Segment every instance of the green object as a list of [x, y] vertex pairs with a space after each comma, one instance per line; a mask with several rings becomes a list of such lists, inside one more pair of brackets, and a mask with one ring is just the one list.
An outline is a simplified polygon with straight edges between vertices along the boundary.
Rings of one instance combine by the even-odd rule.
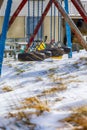
[[22, 49], [20, 49], [20, 53], [24, 53], [24, 50]]
[[20, 53], [24, 53], [26, 46], [21, 46]]

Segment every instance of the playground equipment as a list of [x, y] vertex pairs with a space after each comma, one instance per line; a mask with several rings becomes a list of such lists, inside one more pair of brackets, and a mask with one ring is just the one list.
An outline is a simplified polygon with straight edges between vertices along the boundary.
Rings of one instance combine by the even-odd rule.
[[5, 42], [8, 29], [9, 19], [11, 10], [12, 0], [8, 0], [6, 9], [5, 14], [4, 20], [3, 24], [2, 31], [0, 38], [0, 76], [1, 74], [2, 64], [3, 60], [4, 50], [5, 46]]
[[[73, 57], [72, 56], [72, 49], [71, 36], [71, 30], [69, 25], [66, 21], [66, 30], [67, 42], [67, 46], [71, 48], [70, 53], [68, 55], [69, 58]], [[69, 13], [68, 4], [68, 0], [64, 0], [65, 4], [65, 9], [67, 13], [68, 15]]]
[[[35, 2], [34, 0], [32, 1], [33, 3], [33, 33], [34, 34], [30, 35], [30, 32], [27, 33], [29, 33], [28, 36], [29, 40], [24, 53], [19, 55], [18, 57], [20, 57], [21, 55], [21, 59], [22, 61], [22, 57], [24, 54], [24, 56], [29, 54], [30, 55], [28, 52], [28, 51], [32, 45], [33, 42], [37, 34], [37, 38], [39, 38], [40, 37], [39, 30], [41, 29], [41, 39], [43, 36], [43, 30], [42, 25], [45, 18], [47, 14], [51, 7], [51, 13], [50, 28], [51, 26], [50, 31], [50, 40], [52, 40], [52, 24], [53, 26], [52, 21], [52, 15], [53, 17], [52, 11], [53, 13], [52, 8], [53, 4], [54, 6], [54, 41], [55, 39], [55, 16], [56, 12], [55, 8], [59, 9], [58, 10], [64, 18], [65, 20], [68, 24], [68, 26], [66, 26], [70, 29], [71, 28], [72, 32], [75, 34], [78, 39], [80, 45], [87, 50], [87, 44], [83, 37], [81, 33], [76, 26], [70, 17], [69, 18], [68, 11], [68, 4], [67, 6], [68, 1], [65, 1], [65, 3], [66, 9], [64, 10], [61, 4], [61, 1], [57, 0], [49, 0], [48, 4], [47, 4], [45, 9], [43, 11], [43, 3], [44, 1], [42, 0], [42, 4], [40, 0], [36, 1], [38, 2], [38, 8], [37, 12], [38, 16], [37, 19], [37, 23], [36, 25], [34, 24], [35, 20]], [[30, 18], [30, 9], [29, 11], [30, 5], [30, 0], [22, 0], [22, 1], [14, 13], [10, 20], [10, 22], [9, 19], [10, 12], [12, 0], [9, 0], [8, 0], [6, 12], [4, 20], [2, 32], [0, 42], [1, 43], [0, 45], [2, 49], [0, 51], [1, 56], [0, 61], [0, 65], [1, 63], [0, 69], [2, 68], [2, 64], [3, 58], [4, 49], [6, 37], [6, 34], [8, 30], [20, 12], [26, 3], [28, 2], [28, 24], [29, 26]], [[52, 55], [53, 54], [51, 49], [54, 49], [54, 53], [56, 48], [57, 50], [58, 48], [58, 53], [60, 48], [61, 52], [61, 56], [62, 55], [67, 52], [66, 50], [68, 49], [68, 53], [70, 52], [70, 48], [63, 47], [57, 48], [59, 47], [55, 48], [55, 47], [53, 48], [45, 49], [44, 52], [43, 51], [35, 52], [34, 51], [35, 55], [40, 55], [38, 54], [45, 55], [46, 55], [45, 57], [45, 58], [42, 58], [44, 59], [47, 57]], [[75, 0], [71, 0], [74, 5], [78, 10], [85, 21], [87, 22], [87, 16], [85, 10], [83, 8], [80, 0], [79, 1]], [[70, 31], [69, 29], [68, 33], [67, 33], [67, 38], [69, 34], [69, 37], [68, 42], [72, 42], [70, 40]], [[39, 12], [40, 8], [40, 2], [42, 5], [41, 12]], [[51, 55], [50, 53], [47, 53], [48, 54], [47, 56], [46, 52], [49, 52], [47, 51], [51, 51]], [[9, 20], [9, 24], [8, 23], [8, 22]], [[43, 54], [41, 53], [45, 53], [44, 54]], [[8, 2], [10, 1], [10, 3]], [[29, 28], [28, 32], [29, 30], [30, 30]], [[4, 33], [5, 35], [3, 35]], [[4, 44], [2, 44], [3, 42]], [[30, 29], [30, 26], [29, 27]]]
[[80, 0], [71, 0], [73, 4], [79, 12], [84, 20], [86, 23], [87, 21], [87, 14], [85, 10], [82, 5]]

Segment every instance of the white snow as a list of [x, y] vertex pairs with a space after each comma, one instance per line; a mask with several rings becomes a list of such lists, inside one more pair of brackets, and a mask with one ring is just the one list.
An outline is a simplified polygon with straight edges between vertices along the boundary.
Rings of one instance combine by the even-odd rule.
[[[47, 59], [44, 61], [38, 62], [32, 61], [34, 62], [22, 62], [9, 58], [4, 59], [2, 71], [2, 75], [0, 79], [0, 130], [4, 128], [8, 129], [9, 130], [31, 130], [31, 126], [35, 125], [33, 129], [38, 130], [56, 130], [62, 128], [61, 130], [65, 129], [68, 130], [68, 126], [63, 122], [61, 120], [68, 116], [72, 113], [72, 108], [77, 108], [84, 105], [87, 105], [87, 53], [85, 50], [81, 50], [79, 53], [75, 52], [73, 52], [73, 57], [69, 59], [67, 55], [64, 55], [62, 59], [61, 60], [57, 59]], [[35, 112], [35, 109], [30, 109], [28, 108], [24, 110], [25, 112], [26, 113], [30, 111], [31, 115], [28, 119], [32, 125], [26, 125], [22, 122], [24, 122], [23, 118], [22, 120], [18, 120], [14, 117], [8, 118], [8, 114], [10, 113], [14, 113], [18, 111], [17, 108], [21, 108], [22, 104], [20, 103], [26, 99], [24, 98], [34, 97], [38, 97], [38, 95], [41, 95], [43, 91], [46, 91], [50, 89], [59, 87], [61, 84], [65, 85], [66, 89], [54, 92], [55, 93], [47, 93], [39, 97], [42, 102], [48, 101], [47, 102], [47, 106], [49, 107], [50, 111], [45, 111], [39, 115], [33, 114], [31, 113]], [[13, 91], [8, 92], [3, 89], [6, 87], [11, 88]]]

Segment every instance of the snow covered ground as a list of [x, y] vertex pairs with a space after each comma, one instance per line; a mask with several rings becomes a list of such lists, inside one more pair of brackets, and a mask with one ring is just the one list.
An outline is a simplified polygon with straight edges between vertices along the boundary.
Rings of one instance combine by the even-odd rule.
[[72, 112], [72, 108], [77, 108], [81, 106], [87, 105], [87, 53], [84, 49], [78, 53], [77, 52], [73, 52], [73, 58], [69, 59], [67, 55], [64, 55], [62, 59], [61, 60], [57, 59], [47, 59], [44, 61], [38, 62], [32, 61], [34, 62], [20, 62], [11, 58], [8, 58], [4, 59], [3, 67], [2, 71], [2, 75], [0, 79], [0, 130], [6, 129], [7, 130], [64, 130], [71, 130], [71, 128], [67, 123], [63, 121], [63, 119], [69, 116]]

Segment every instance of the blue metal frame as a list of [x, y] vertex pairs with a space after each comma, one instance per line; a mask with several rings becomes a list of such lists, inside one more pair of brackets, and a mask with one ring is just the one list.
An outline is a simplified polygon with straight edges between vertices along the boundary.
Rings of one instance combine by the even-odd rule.
[[56, 25], [56, 8], [54, 4], [54, 41], [55, 39], [55, 34], [56, 32], [55, 33], [56, 29], [55, 31]]
[[[52, 17], [53, 9], [51, 4], [51, 11], [50, 24], [50, 41], [52, 41], [52, 30], [53, 32], [52, 26], [53, 20], [52, 22]], [[52, 3], [52, 0], [51, 1]]]
[[30, 22], [30, 0], [28, 0], [28, 20], [27, 18], [28, 22], [28, 28], [30, 28], [26, 30], [29, 30], [27, 31], [28, 33], [28, 37], [30, 40], [30, 29], [31, 29]]
[[[41, 29], [41, 39], [43, 39], [43, 24], [42, 22]], [[42, 0], [41, 7], [41, 17], [43, 13], [43, 0]]]
[[33, 0], [33, 33], [34, 31], [35, 23], [34, 18], [35, 20], [35, 0]]
[[[38, 23], [40, 16], [39, 12], [40, 10], [40, 0], [38, 0], [38, 4], [37, 15], [37, 23]], [[38, 39], [40, 35], [39, 30], [37, 34], [37, 39]]]
[[2, 65], [4, 52], [5, 47], [5, 43], [8, 29], [9, 22], [10, 14], [11, 10], [12, 0], [8, 0], [7, 5], [5, 12], [4, 20], [3, 24], [2, 31], [0, 39], [0, 74], [1, 76]]
[[[67, 43], [68, 47], [70, 47], [71, 49], [70, 53], [68, 55], [69, 58], [72, 58], [72, 48], [71, 37], [71, 29], [68, 23], [66, 23], [66, 31]], [[68, 14], [69, 14], [68, 5], [68, 0], [64, 0], [65, 4], [65, 9]]]
[[[62, 16], [60, 12], [59, 11], [58, 9], [58, 42], [61, 43], [62, 42], [61, 39], [62, 27]], [[59, 1], [62, 6], [62, 0], [59, 0]]]

